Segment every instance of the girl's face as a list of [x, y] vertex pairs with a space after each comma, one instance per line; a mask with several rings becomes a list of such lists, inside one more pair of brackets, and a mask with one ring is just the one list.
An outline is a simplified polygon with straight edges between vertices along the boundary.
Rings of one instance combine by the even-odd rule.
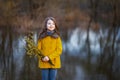
[[53, 31], [55, 29], [55, 25], [54, 20], [53, 22], [50, 18], [47, 22], [47, 29], [51, 31]]

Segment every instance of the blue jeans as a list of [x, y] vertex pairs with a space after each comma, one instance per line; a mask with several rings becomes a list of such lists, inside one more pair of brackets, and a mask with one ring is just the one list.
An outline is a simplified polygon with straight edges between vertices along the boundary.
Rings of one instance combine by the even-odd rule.
[[53, 69], [49, 68], [47, 69], [42, 69], [41, 72], [42, 76], [42, 80], [56, 80], [57, 70], [58, 69]]

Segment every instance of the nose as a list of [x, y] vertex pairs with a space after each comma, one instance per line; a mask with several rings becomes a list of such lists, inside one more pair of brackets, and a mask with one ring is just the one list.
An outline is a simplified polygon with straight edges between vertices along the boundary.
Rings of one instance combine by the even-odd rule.
[[50, 24], [51, 28], [53, 25], [54, 24]]

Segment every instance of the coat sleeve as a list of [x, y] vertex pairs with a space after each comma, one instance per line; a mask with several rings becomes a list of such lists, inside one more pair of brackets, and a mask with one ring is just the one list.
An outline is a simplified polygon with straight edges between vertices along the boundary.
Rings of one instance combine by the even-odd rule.
[[38, 46], [37, 44], [38, 49], [42, 50], [41, 49], [41, 40], [38, 40]]
[[62, 43], [60, 37], [57, 39], [56, 46], [56, 48], [54, 52], [47, 56], [51, 59], [52, 60], [57, 57], [61, 55], [62, 53]]

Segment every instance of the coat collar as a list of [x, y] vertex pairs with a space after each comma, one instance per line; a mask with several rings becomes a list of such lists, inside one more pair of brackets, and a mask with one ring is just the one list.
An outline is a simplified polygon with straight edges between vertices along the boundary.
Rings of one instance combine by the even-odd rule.
[[51, 36], [53, 38], [58, 38], [60, 36], [55, 32], [50, 35], [47, 34], [47, 32], [45, 32], [43, 33], [39, 36], [39, 39], [46, 38], [44, 37]]

